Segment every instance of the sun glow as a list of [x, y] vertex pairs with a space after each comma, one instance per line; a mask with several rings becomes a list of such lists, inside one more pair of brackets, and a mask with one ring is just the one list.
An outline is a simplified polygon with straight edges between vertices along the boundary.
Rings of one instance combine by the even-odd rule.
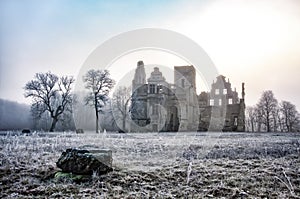
[[[277, 98], [286, 98], [286, 96], [281, 94], [284, 91], [290, 90], [290, 85], [295, 85], [294, 81], [298, 81], [299, 72], [300, 34], [300, 25], [299, 21], [300, 13], [300, 1], [237, 1], [231, 0], [232, 1], [214, 1], [203, 6], [201, 10], [197, 10], [198, 6], [191, 6], [182, 10], [182, 14], [170, 17], [175, 19], [176, 23], [172, 23], [168, 21], [163, 25], [170, 24], [169, 28], [186, 35], [198, 43], [208, 54], [218, 69], [220, 73], [230, 78], [231, 82], [235, 85], [239, 85], [242, 81], [246, 83], [247, 92], [246, 101], [251, 105], [255, 104], [260, 95], [263, 90], [274, 90], [274, 92], [282, 95]], [[288, 97], [294, 101], [298, 96]], [[271, 81], [271, 79], [276, 79], [276, 81]]]
[[[296, 32], [291, 30], [296, 28], [293, 23], [291, 14], [284, 12], [284, 9], [279, 7], [280, 5], [274, 4], [272, 7], [266, 4], [257, 2], [255, 3], [247, 3], [243, 1], [235, 2], [229, 1], [223, 2], [218, 1], [208, 6], [203, 12], [191, 14], [186, 18], [182, 18], [177, 25], [179, 29], [199, 42], [203, 48], [215, 56], [223, 60], [219, 62], [223, 65], [233, 64], [232, 62], [240, 63], [241, 62], [249, 61], [254, 64], [262, 59], [267, 59], [279, 53], [286, 44], [290, 45], [289, 37], [293, 36]], [[299, 26], [297, 31], [299, 34]]]

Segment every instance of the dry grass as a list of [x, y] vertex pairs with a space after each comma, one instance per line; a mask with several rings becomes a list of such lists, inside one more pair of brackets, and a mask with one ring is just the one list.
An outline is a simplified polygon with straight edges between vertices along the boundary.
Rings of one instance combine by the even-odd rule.
[[[161, 133], [137, 134], [89, 134], [77, 135], [73, 133], [63, 133], [45, 134], [37, 133], [30, 136], [16, 136], [12, 135], [0, 136], [0, 198], [56, 198], [67, 197], [80, 198], [84, 197], [97, 198], [256, 198], [300, 198], [300, 134], [284, 134], [216, 133], [171, 133], [165, 134]], [[91, 148], [110, 148], [113, 152], [113, 159], [114, 171], [104, 176], [93, 176], [92, 180], [84, 183], [77, 183], [66, 180], [55, 181], [53, 175], [57, 169], [55, 163], [63, 150], [70, 147]]]

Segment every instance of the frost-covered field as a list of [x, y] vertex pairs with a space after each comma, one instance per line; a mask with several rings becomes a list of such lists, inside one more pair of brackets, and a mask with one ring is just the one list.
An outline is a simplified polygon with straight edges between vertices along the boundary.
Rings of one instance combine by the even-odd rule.
[[[59, 198], [63, 197], [70, 198], [191, 198], [300, 198], [300, 134], [274, 133], [269, 134], [257, 133], [163, 133], [123, 134], [112, 133], [100, 134], [89, 133], [80, 135], [72, 133], [35, 133], [30, 136], [20, 135], [10, 132], [2, 132], [0, 138], [0, 198]], [[55, 163], [64, 149], [72, 147], [77, 148], [110, 148], [113, 152], [113, 161], [114, 171], [104, 176], [93, 176], [92, 180], [84, 183], [77, 183], [66, 180], [57, 181], [53, 179], [53, 174], [58, 170]]]

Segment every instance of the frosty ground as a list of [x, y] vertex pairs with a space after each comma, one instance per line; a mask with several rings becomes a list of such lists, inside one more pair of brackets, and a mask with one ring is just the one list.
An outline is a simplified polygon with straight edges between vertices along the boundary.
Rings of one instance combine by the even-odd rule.
[[[36, 132], [31, 135], [22, 135], [18, 132], [1, 132], [0, 141], [0, 198], [83, 198], [216, 198], [300, 198], [300, 133], [230, 133], [212, 132], [200, 133], [196, 132], [184, 133], [133, 133], [129, 134], [107, 133], [96, 134], [92, 132], [78, 135], [73, 132], [51, 133]], [[106, 175], [100, 176], [94, 175], [90, 181], [78, 183], [67, 180], [53, 180], [54, 173], [59, 170], [55, 163], [63, 151], [68, 148], [107, 148], [113, 150], [113, 163], [114, 171]]]

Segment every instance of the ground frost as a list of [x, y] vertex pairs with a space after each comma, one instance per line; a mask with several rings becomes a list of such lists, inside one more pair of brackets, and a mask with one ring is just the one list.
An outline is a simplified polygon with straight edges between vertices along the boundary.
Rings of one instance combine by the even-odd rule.
[[[0, 137], [0, 198], [83, 198], [89, 197], [94, 198], [300, 198], [300, 156], [299, 152], [300, 144], [300, 134], [286, 134], [282, 133], [270, 134], [230, 133], [176, 133], [120, 134], [116, 133], [94, 134], [87, 134], [79, 135], [71, 132], [59, 133], [36, 133], [32, 136], [16, 135], [12, 131]], [[94, 174], [91, 181], [77, 184], [69, 180], [56, 181], [52, 179], [57, 169], [55, 163], [63, 150], [70, 147], [83, 148], [110, 148], [113, 152], [113, 163], [114, 171], [102, 176]]]

